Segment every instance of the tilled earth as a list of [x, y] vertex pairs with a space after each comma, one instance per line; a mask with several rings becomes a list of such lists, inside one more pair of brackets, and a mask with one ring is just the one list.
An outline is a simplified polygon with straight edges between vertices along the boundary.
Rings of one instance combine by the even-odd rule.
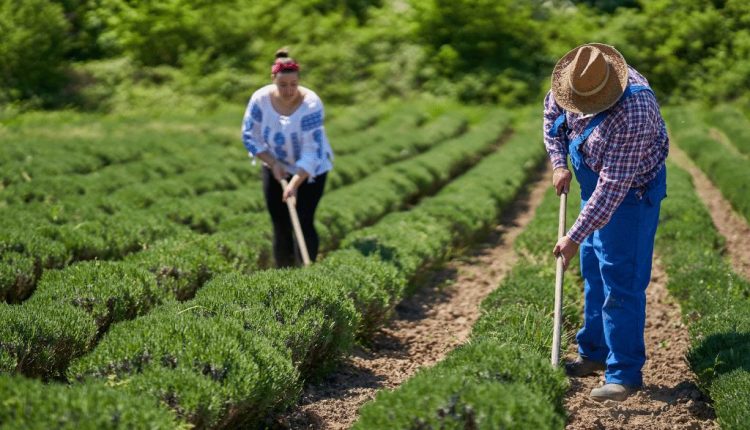
[[[666, 287], [667, 277], [657, 259], [654, 265], [652, 280], [647, 289], [647, 304], [645, 333], [647, 360], [643, 370], [644, 388], [621, 403], [609, 401], [600, 403], [590, 399], [589, 394], [592, 389], [604, 383], [603, 375], [571, 379], [571, 387], [564, 402], [569, 414], [567, 429], [574, 430], [605, 429], [641, 429], [645, 430], [668, 429], [718, 429], [713, 411], [705, 398], [695, 385], [693, 373], [689, 369], [685, 356], [689, 346], [688, 328], [682, 323], [679, 305], [668, 295]], [[575, 357], [575, 345], [571, 345], [568, 355], [571, 359]]]

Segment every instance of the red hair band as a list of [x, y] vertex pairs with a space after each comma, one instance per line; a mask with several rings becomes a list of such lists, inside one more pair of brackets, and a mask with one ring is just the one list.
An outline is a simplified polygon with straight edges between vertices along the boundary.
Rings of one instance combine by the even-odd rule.
[[277, 74], [281, 72], [299, 72], [299, 65], [295, 62], [289, 62], [283, 63], [285, 62], [277, 61], [272, 67], [272, 74]]

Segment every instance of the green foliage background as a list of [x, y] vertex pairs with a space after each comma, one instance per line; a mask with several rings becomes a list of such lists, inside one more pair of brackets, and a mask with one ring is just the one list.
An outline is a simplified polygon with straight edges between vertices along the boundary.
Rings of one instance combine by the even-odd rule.
[[746, 103], [750, 74], [750, 3], [743, 0], [545, 0], [290, 0], [283, 2], [268, 0], [0, 0], [0, 103], [7, 109], [74, 107], [92, 110], [126, 109], [162, 102], [200, 105], [244, 101], [255, 88], [269, 81], [269, 69], [275, 50], [286, 45], [302, 64], [304, 84], [317, 90], [328, 102], [349, 104], [373, 97], [407, 96], [427, 92], [464, 101], [510, 105], [538, 100], [547, 89], [549, 72], [557, 59], [573, 46], [590, 41], [609, 43], [620, 49], [628, 61], [648, 77], [662, 100], [677, 101], [695, 99], [710, 102], [738, 99]]

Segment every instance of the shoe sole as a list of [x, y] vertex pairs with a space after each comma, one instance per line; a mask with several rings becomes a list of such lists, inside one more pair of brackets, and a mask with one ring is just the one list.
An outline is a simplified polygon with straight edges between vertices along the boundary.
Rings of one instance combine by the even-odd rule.
[[629, 391], [624, 393], [609, 396], [597, 395], [591, 394], [590, 397], [594, 400], [599, 402], [603, 402], [609, 400], [619, 402], [625, 401], [628, 397], [634, 393], [633, 391]]

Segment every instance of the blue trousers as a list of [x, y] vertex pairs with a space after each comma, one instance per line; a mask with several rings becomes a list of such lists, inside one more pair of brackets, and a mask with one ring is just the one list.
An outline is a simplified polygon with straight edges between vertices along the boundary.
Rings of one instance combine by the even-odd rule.
[[[660, 206], [663, 195], [657, 192], [638, 198], [630, 192], [607, 224], [587, 237], [580, 246], [581, 273], [584, 280], [584, 325], [577, 335], [580, 356], [598, 362], [606, 363], [607, 369], [605, 375], [607, 383], [616, 383], [638, 387], [642, 385], [642, 367], [646, 361], [644, 336], [646, 297], [645, 292], [650, 280], [654, 240], [659, 217]], [[582, 207], [587, 203], [583, 199]]]

